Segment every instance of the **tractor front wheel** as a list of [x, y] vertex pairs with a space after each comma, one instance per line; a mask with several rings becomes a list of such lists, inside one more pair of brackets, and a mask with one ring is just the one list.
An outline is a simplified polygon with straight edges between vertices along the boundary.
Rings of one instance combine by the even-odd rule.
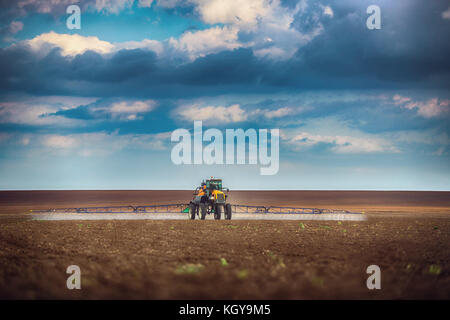
[[231, 220], [232, 214], [232, 209], [231, 204], [227, 203], [225, 206], [225, 219], [227, 220]]
[[220, 220], [221, 218], [222, 209], [222, 205], [216, 205], [215, 208], [214, 212], [214, 216], [215, 220]]
[[189, 206], [189, 210], [188, 217], [189, 218], [193, 220], [195, 219], [196, 212], [197, 206], [194, 204], [192, 202]]
[[200, 216], [201, 220], [205, 220], [207, 212], [207, 205], [203, 203], [201, 203], [200, 206]]

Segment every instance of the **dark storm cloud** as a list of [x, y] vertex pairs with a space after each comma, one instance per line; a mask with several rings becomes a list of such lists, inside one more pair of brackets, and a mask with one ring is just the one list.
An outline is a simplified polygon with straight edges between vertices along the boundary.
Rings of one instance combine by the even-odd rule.
[[[72, 59], [61, 56], [59, 49], [53, 49], [46, 57], [40, 58], [25, 47], [18, 46], [13, 48], [0, 49], [0, 66], [3, 71], [0, 80], [2, 94], [15, 91], [36, 94], [69, 94], [97, 96], [180, 96], [196, 94], [204, 94], [204, 89], [211, 88], [213, 93], [218, 91], [222, 85], [226, 86], [228, 91], [241, 90], [236, 86], [241, 84], [246, 85], [258, 82], [258, 77], [266, 73], [264, 65], [253, 56], [250, 50], [246, 49], [237, 50], [233, 52], [224, 52], [202, 58], [185, 65], [177, 66], [158, 60], [153, 52], [139, 49], [119, 51], [111, 57], [105, 57], [91, 51], [78, 55]], [[219, 89], [213, 89], [217, 85]]]
[[[89, 105], [82, 105], [75, 108], [70, 109], [66, 110], [61, 110], [54, 113], [42, 115], [46, 117], [51, 116], [63, 116], [67, 118], [77, 119], [84, 120], [92, 120], [105, 117], [105, 112], [92, 110], [92, 105], [95, 105], [93, 104]], [[112, 117], [108, 113], [108, 118]]]
[[356, 64], [364, 65], [364, 60], [349, 56], [350, 61], [339, 60], [350, 67], [336, 66], [336, 57], [324, 56], [319, 60], [317, 55], [306, 49], [301, 59], [297, 58], [286, 62], [263, 61], [255, 57], [250, 49], [242, 49], [210, 55], [181, 66], [176, 66], [157, 60], [153, 52], [141, 50], [122, 50], [109, 59], [90, 50], [72, 59], [60, 55], [57, 48], [43, 58], [39, 58], [31, 52], [23, 48], [0, 49], [0, 64], [2, 71], [0, 78], [1, 93], [22, 92], [41, 95], [50, 94], [64, 94], [90, 96], [175, 97], [238, 93], [259, 92], [296, 91], [304, 89], [369, 88], [385, 88], [444, 87], [448, 82], [448, 67], [440, 68], [424, 68], [417, 70], [410, 70], [404, 62], [395, 62], [390, 58], [379, 63], [390, 64], [387, 70], [377, 70], [372, 66], [367, 66], [368, 73], [354, 68]]
[[450, 63], [448, 59], [450, 48], [449, 42], [445, 40], [448, 36], [450, 29], [450, 21], [442, 18], [441, 13], [447, 9], [448, 1], [439, 1], [427, 2], [419, 1], [391, 2], [379, 1], [382, 17], [382, 30], [368, 30], [365, 26], [365, 10], [371, 1], [361, 1], [355, 8], [354, 1], [342, 1], [334, 3], [334, 19], [330, 19], [325, 25], [326, 32], [324, 32], [308, 45], [298, 52], [298, 56], [304, 61], [309, 69], [324, 76], [331, 75], [343, 77], [359, 77], [363, 75], [367, 78], [372, 77], [387, 82], [412, 82], [416, 81], [426, 86], [439, 86], [447, 88], [449, 84], [448, 73], [450, 69]]

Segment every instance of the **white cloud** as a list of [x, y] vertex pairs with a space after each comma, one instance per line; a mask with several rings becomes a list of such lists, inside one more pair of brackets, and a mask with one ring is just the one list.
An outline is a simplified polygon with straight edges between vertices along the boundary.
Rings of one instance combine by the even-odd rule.
[[232, 25], [239, 26], [240, 29], [250, 29], [255, 27], [260, 24], [271, 24], [288, 29], [294, 15], [299, 11], [306, 8], [306, 1], [300, 0], [294, 9], [282, 6], [280, 0], [251, 0], [241, 1], [219, 0], [158, 0], [157, 5], [161, 7], [172, 8], [179, 6], [193, 5], [201, 20], [206, 23], [211, 25], [218, 24]]
[[208, 54], [216, 53], [225, 50], [230, 50], [238, 48], [242, 46], [238, 41], [238, 29], [236, 28], [226, 26], [222, 27], [218, 26], [211, 28], [194, 32], [190, 31], [185, 32], [179, 39], [171, 38], [170, 37], [169, 44], [179, 51], [187, 53], [187, 54], [191, 60], [195, 60], [196, 58], [204, 56]]
[[398, 152], [396, 148], [392, 146], [389, 142], [381, 138], [369, 137], [339, 136], [319, 135], [306, 132], [302, 132], [291, 138], [284, 136], [288, 144], [299, 150], [316, 145], [320, 143], [332, 144], [331, 150], [336, 153], [364, 153], [387, 152]]
[[278, 6], [278, 1], [258, 0], [235, 1], [223, 0], [193, 0], [191, 1], [197, 5], [196, 9], [203, 21], [209, 24], [223, 23], [226, 24], [240, 24], [250, 26], [256, 25], [258, 20], [269, 15], [274, 9], [274, 7]]
[[299, 106], [301, 107], [283, 107], [275, 109], [255, 109], [248, 112], [249, 117], [262, 116], [268, 119], [272, 119], [281, 118], [298, 114], [311, 109], [310, 107], [303, 107]]
[[241, 108], [239, 104], [235, 104], [227, 107], [223, 106], [202, 106], [194, 104], [195, 105], [184, 106], [176, 110], [176, 114], [187, 120], [193, 121], [197, 120], [201, 120], [207, 123], [222, 123], [241, 122], [247, 120], [247, 116], [246, 111]]
[[175, 117], [179, 117], [189, 121], [201, 120], [207, 123], [212, 124], [239, 122], [254, 120], [265, 118], [270, 120], [273, 119], [281, 118], [300, 113], [309, 108], [303, 107], [283, 107], [275, 109], [243, 109], [239, 104], [235, 104], [228, 106], [203, 105], [199, 103], [193, 103], [195, 104], [184, 105], [175, 110]]
[[437, 98], [433, 98], [426, 101], [413, 101], [411, 98], [398, 95], [394, 95], [393, 98], [394, 104], [398, 105], [399, 107], [411, 110], [416, 110], [417, 114], [425, 118], [429, 118], [436, 117], [441, 115], [450, 113], [450, 100], [440, 100]]
[[295, 15], [306, 8], [305, 1], [299, 1], [295, 8], [287, 8], [282, 6], [280, 0], [255, 0], [241, 1], [215, 0], [191, 0], [196, 6], [196, 10], [201, 18], [205, 23], [212, 24], [222, 23], [234, 30], [246, 34], [247, 41], [241, 40], [238, 46], [252, 48], [255, 55], [272, 59], [288, 59], [295, 53], [300, 46], [305, 44], [320, 33], [322, 29], [320, 25], [308, 34], [303, 34], [292, 27]]
[[450, 100], [446, 100], [440, 101], [436, 98], [433, 98], [423, 103], [419, 103], [418, 108], [418, 114], [419, 114], [424, 117], [429, 118], [441, 115], [442, 114], [446, 113], [448, 114], [450, 110], [450, 108], [449, 110]]
[[264, 112], [264, 116], [267, 118], [271, 119], [274, 118], [278, 118], [286, 116], [294, 113], [295, 112], [294, 109], [287, 107], [283, 107], [275, 110], [269, 110]]
[[124, 114], [133, 113], [131, 114], [138, 113], [143, 113], [148, 112], [153, 110], [156, 104], [157, 103], [153, 100], [147, 100], [143, 101], [127, 102], [126, 101], [115, 103], [112, 104], [109, 109], [111, 113], [115, 114], [126, 113]]
[[42, 56], [46, 55], [49, 51], [56, 47], [61, 48], [61, 54], [64, 56], [75, 56], [90, 50], [104, 55], [113, 53], [123, 49], [144, 49], [154, 51], [157, 55], [161, 55], [163, 53], [164, 47], [160, 41], [147, 39], [140, 41], [130, 41], [115, 43], [101, 40], [97, 37], [93, 36], [88, 36], [88, 37], [77, 34], [59, 34], [53, 31], [41, 34], [30, 40], [24, 40], [24, 43], [30, 46], [32, 50], [39, 53]]
[[123, 101], [115, 102], [109, 105], [103, 106], [92, 107], [92, 111], [101, 111], [110, 114], [113, 118], [117, 118], [121, 120], [136, 120], [141, 119], [140, 114], [147, 113], [152, 111], [157, 107], [157, 102], [153, 100], [149, 99], [150, 100], [136, 101]]
[[94, 36], [85, 37], [78, 34], [59, 34], [52, 31], [51, 32], [42, 34], [30, 40], [25, 41], [33, 50], [43, 54], [45, 54], [54, 47], [58, 47], [62, 49], [62, 55], [67, 56], [72, 56], [83, 53], [89, 50], [95, 51], [101, 54], [111, 53], [114, 49], [114, 47], [110, 42], [99, 40], [99, 38]]

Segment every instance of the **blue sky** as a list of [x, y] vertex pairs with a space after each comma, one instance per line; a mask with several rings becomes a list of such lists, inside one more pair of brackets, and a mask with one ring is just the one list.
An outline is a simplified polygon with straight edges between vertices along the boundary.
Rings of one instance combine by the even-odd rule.
[[[342, 0], [338, 1], [284, 0], [248, 0], [243, 2], [222, 0], [83, 0], [27, 1], [1, 2], [0, 49], [0, 189], [191, 189], [207, 176], [220, 176], [231, 189], [450, 190], [450, 45], [448, 39], [450, 28], [450, 6], [448, 1]], [[171, 160], [171, 132], [178, 128], [193, 129], [193, 120], [202, 120], [205, 128], [231, 129], [238, 128], [280, 128], [280, 169], [275, 176], [260, 176], [258, 165], [174, 165]], [[68, 30], [66, 9], [72, 3], [81, 7], [81, 30]], [[381, 8], [381, 30], [368, 30], [366, 8], [374, 3]]]

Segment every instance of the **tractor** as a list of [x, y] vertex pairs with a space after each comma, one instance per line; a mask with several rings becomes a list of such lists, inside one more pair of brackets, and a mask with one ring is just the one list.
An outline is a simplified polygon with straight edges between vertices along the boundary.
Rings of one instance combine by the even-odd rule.
[[202, 220], [206, 219], [206, 215], [213, 213], [215, 220], [220, 220], [223, 211], [226, 220], [231, 220], [232, 212], [231, 204], [226, 203], [227, 195], [224, 191], [229, 192], [229, 189], [222, 186], [222, 180], [211, 177], [212, 178], [202, 182], [201, 186], [196, 188], [194, 192], [194, 199], [189, 204], [188, 217], [193, 220], [196, 215]]

